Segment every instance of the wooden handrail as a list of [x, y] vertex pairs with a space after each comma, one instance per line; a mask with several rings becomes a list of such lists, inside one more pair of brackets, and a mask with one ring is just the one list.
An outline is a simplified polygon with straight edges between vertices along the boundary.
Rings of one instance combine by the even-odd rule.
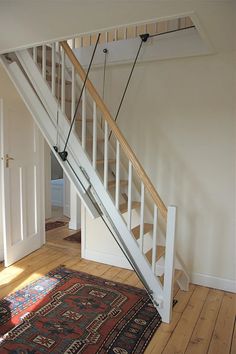
[[[86, 87], [102, 114], [104, 118], [107, 122], [110, 128], [118, 140], [120, 144], [128, 158], [131, 162], [138, 175], [144, 184], [146, 188], [149, 192], [153, 200], [156, 204], [161, 214], [166, 221], [167, 217], [167, 209], [164, 203], [155, 189], [153, 185], [140, 163], [129, 145], [118, 127], [105, 104], [93, 85], [91, 81], [87, 78]], [[60, 43], [71, 62], [74, 66], [82, 81], [85, 81], [86, 73], [76, 57], [74, 53], [66, 41], [60, 42]]]

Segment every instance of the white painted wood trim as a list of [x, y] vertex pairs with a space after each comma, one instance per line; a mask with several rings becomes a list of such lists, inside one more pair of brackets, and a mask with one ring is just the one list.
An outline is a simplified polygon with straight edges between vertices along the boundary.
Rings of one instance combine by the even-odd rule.
[[156, 204], [154, 204], [154, 208], [153, 225], [153, 229], [152, 242], [153, 240], [152, 249], [152, 270], [155, 274], [156, 260], [156, 255], [157, 237], [157, 232], [158, 214], [158, 210]]
[[70, 182], [70, 216], [69, 229], [76, 230], [77, 230], [81, 227], [81, 223], [78, 216], [78, 198], [76, 190], [72, 184]]
[[145, 194], [145, 187], [142, 181], [141, 186], [141, 200], [140, 217], [140, 249], [143, 254], [144, 232], [144, 212]]
[[97, 110], [96, 103], [97, 102], [93, 101], [93, 144], [92, 161], [94, 169], [96, 169], [97, 157]]
[[192, 272], [194, 273], [190, 273], [190, 279], [192, 283], [197, 285], [204, 286], [217, 289], [226, 291], [236, 293], [236, 279], [234, 280], [214, 276], [206, 274]]
[[42, 75], [45, 80], [46, 78], [46, 45], [43, 45], [42, 48]]
[[[65, 53], [63, 48], [61, 48], [61, 107], [63, 114], [65, 111]], [[59, 98], [58, 99], [59, 101]]]
[[107, 121], [105, 121], [105, 125], [104, 140], [104, 187], [107, 191], [108, 185], [108, 125]]
[[167, 219], [166, 242], [165, 258], [164, 273], [164, 293], [163, 295], [164, 301], [163, 318], [162, 316], [163, 321], [169, 323], [172, 317], [173, 297], [173, 284], [174, 280], [175, 246], [175, 236], [176, 214], [176, 207], [170, 206], [172, 207], [168, 207]]
[[116, 183], [115, 200], [115, 204], [117, 209], [119, 209], [119, 207], [120, 199], [119, 201], [120, 195], [120, 144], [118, 140], [116, 140]]
[[83, 149], [86, 149], [86, 89], [84, 88], [82, 95], [82, 145]]
[[33, 50], [33, 59], [36, 64], [37, 64], [37, 47], [34, 47]]
[[86, 231], [86, 209], [82, 202], [81, 205], [81, 258], [85, 258], [86, 242], [86, 236], [87, 238]]
[[131, 161], [129, 161], [128, 174], [128, 217], [127, 224], [128, 230], [131, 230], [132, 218], [132, 208], [131, 210], [132, 202], [132, 171], [133, 173], [132, 165]]
[[56, 54], [55, 47], [55, 43], [52, 43], [52, 54], [51, 52], [52, 58], [52, 67], [51, 71], [52, 69], [51, 84], [51, 88], [53, 96], [55, 96], [56, 81], [55, 80], [55, 73], [56, 65], [55, 67], [56, 59]]

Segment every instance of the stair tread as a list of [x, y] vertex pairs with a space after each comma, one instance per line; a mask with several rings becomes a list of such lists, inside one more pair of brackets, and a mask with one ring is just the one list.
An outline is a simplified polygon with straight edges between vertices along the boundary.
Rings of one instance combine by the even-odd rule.
[[174, 280], [175, 281], [177, 281], [182, 274], [183, 273], [182, 270], [178, 269], [175, 269]]
[[[165, 247], [163, 246], [157, 245], [156, 248], [156, 260], [160, 259], [165, 253]], [[150, 249], [145, 255], [151, 265], [152, 262], [152, 249]]]
[[[174, 282], [176, 282], [182, 274], [183, 273], [182, 270], [178, 269], [175, 269], [174, 276]], [[164, 274], [162, 275], [159, 277], [158, 277], [160, 281], [162, 284], [163, 286], [164, 284]]]
[[[93, 123], [93, 119], [91, 118], [86, 118], [86, 123]], [[76, 121], [81, 123], [82, 122], [82, 118], [78, 118], [80, 119], [76, 119]]]
[[[122, 214], [128, 211], [128, 203], [126, 202], [124, 203], [122, 203], [119, 207], [119, 209]], [[133, 201], [131, 205], [131, 209], [136, 209], [140, 207], [141, 203], [136, 201]]]
[[[104, 159], [100, 159], [96, 161], [97, 165], [103, 165], [104, 163]], [[109, 159], [108, 162], [108, 164], [112, 164], [116, 162], [116, 160], [114, 159]]]
[[[145, 223], [144, 224], [144, 234], [146, 234], [152, 231], [153, 229], [153, 224]], [[135, 238], [138, 239], [140, 236], [140, 225], [137, 226], [132, 229], [132, 232]]]
[[[87, 142], [93, 142], [93, 138], [91, 137], [87, 137]], [[97, 142], [104, 142], [104, 139], [102, 138], [97, 138]]]
[[[52, 76], [50, 74], [46, 74], [46, 80], [50, 82], [52, 81]], [[71, 85], [71, 81], [67, 80], [65, 80], [65, 84], [67, 85]], [[57, 85], [59, 81], [60, 86], [61, 84], [61, 80], [58, 80], [58, 78], [55, 78], [55, 81]]]
[[[71, 98], [65, 97], [65, 101], [67, 102], [71, 102]], [[60, 100], [61, 100], [61, 95], [58, 96], [56, 93], [56, 98]]]
[[[112, 181], [108, 181], [108, 188], [114, 188], [116, 185], [116, 180], [110, 180]], [[127, 186], [128, 184], [128, 180], [120, 180], [120, 187]]]

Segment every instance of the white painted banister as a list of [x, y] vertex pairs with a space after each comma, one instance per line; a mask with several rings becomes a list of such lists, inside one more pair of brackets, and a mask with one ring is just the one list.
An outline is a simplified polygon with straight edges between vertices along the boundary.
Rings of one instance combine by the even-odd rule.
[[108, 183], [108, 124], [105, 120], [105, 125], [104, 130], [105, 128], [104, 135], [104, 186], [107, 191]]
[[144, 212], [145, 194], [145, 188], [143, 182], [141, 182], [141, 199], [140, 216], [140, 248], [141, 252], [143, 252], [143, 245], [144, 227]]
[[176, 216], [176, 207], [170, 206], [168, 208], [167, 217], [166, 240], [166, 251], [165, 255], [164, 276], [164, 287], [163, 291], [164, 305], [164, 309], [163, 320], [168, 323], [169, 323], [172, 316], [172, 310], [173, 302], [172, 304], [173, 294], [173, 284], [174, 280], [175, 262], [175, 238]]
[[131, 161], [129, 161], [128, 174], [128, 220], [127, 224], [128, 230], [131, 230], [132, 218], [132, 185], [132, 165]]
[[97, 155], [97, 109], [96, 104], [93, 100], [93, 149], [92, 158], [92, 162], [94, 169], [96, 169]]
[[61, 54], [61, 107], [63, 114], [65, 111], [65, 53], [63, 48], [62, 47]]
[[[73, 120], [75, 112], [76, 97], [75, 82], [75, 69], [73, 65], [71, 65], [71, 121]], [[72, 50], [75, 46], [75, 41], [73, 38], [72, 43]], [[74, 128], [75, 130], [75, 126], [74, 124]]]
[[85, 87], [82, 95], [82, 146], [84, 150], [86, 147], [86, 90]]
[[46, 77], [46, 45], [43, 45], [42, 48], [42, 75], [45, 80]]
[[116, 185], [115, 200], [115, 204], [117, 209], [119, 209], [119, 198], [120, 192], [120, 145], [118, 140], [116, 140]]
[[156, 254], [157, 238], [157, 234], [158, 216], [158, 210], [155, 204], [154, 203], [154, 208], [153, 223], [153, 227], [152, 244], [152, 270], [155, 275], [156, 267]]
[[36, 64], [37, 64], [37, 47], [34, 47], [33, 50], [33, 59]]
[[52, 61], [51, 78], [51, 87], [53, 96], [55, 96], [56, 80], [55, 78], [56, 74], [55, 76], [56, 68], [56, 56], [55, 43], [52, 43], [51, 49], [52, 47], [52, 54], [51, 52], [52, 57]]

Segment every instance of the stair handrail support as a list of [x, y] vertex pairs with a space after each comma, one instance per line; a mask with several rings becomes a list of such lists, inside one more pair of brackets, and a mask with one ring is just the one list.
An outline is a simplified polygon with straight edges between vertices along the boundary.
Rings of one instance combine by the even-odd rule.
[[166, 250], [165, 254], [164, 275], [163, 298], [164, 299], [163, 310], [163, 321], [169, 323], [172, 317], [173, 297], [173, 289], [175, 270], [175, 246], [176, 242], [175, 241], [176, 219], [176, 206], [169, 206], [167, 210], [167, 218], [166, 241]]
[[[144, 184], [152, 197], [154, 202], [157, 206], [159, 210], [165, 221], [167, 217], [167, 209], [164, 203], [154, 187], [152, 183], [131, 148], [118, 127], [105, 104], [98, 93], [91, 81], [88, 79], [86, 83], [86, 87], [91, 96], [102, 113], [104, 119], [108, 122], [109, 127], [116, 137], [127, 156], [128, 157], [141, 180]], [[84, 81], [86, 74], [84, 70], [80, 64], [73, 51], [65, 40], [64, 42], [60, 42], [60, 44], [64, 50], [71, 62], [74, 66], [82, 81]]]

